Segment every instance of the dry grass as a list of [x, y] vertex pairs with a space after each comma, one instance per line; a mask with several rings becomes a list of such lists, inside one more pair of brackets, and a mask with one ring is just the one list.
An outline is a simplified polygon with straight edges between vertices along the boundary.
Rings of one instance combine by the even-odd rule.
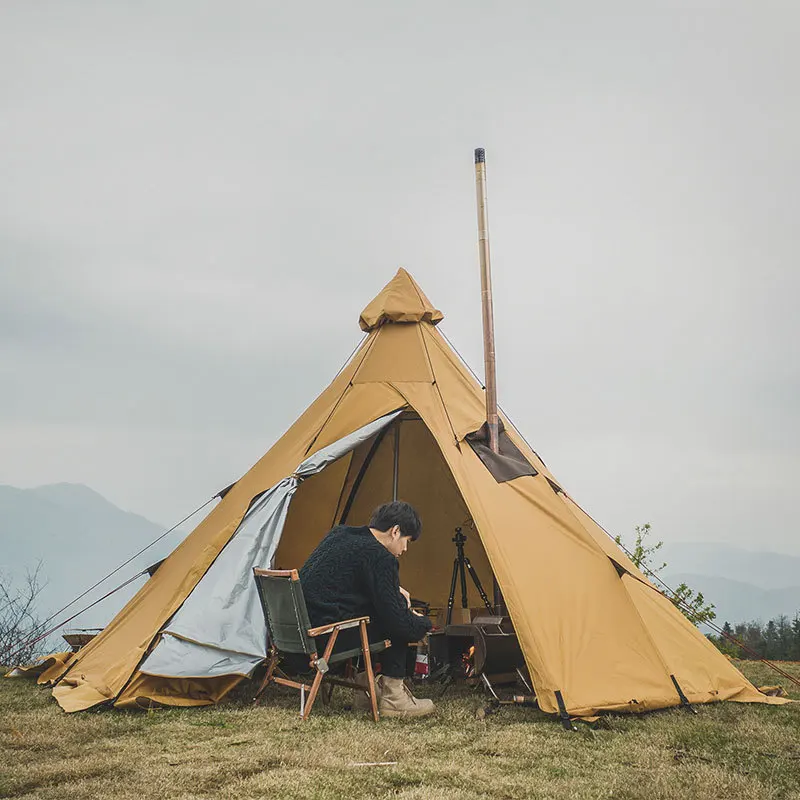
[[[639, 717], [609, 716], [598, 729], [580, 725], [578, 734], [566, 734], [556, 722], [534, 710], [508, 708], [479, 720], [476, 712], [486, 704], [483, 697], [464, 690], [447, 692], [434, 718], [416, 721], [384, 720], [378, 725], [345, 709], [348, 693], [338, 693], [330, 707], [318, 706], [308, 723], [298, 721], [296, 694], [272, 692], [269, 706], [253, 708], [243, 696], [220, 708], [131, 712], [103, 709], [70, 716], [62, 713], [47, 692], [24, 680], [1, 680], [0, 689], [0, 797], [78, 798], [329, 798], [528, 798], [644, 798], [686, 800], [693, 798], [800, 798], [800, 705], [776, 707], [726, 703], [700, 707], [696, 717], [678, 709]], [[777, 682], [764, 667], [745, 663], [742, 668], [758, 684]], [[358, 762], [397, 761], [395, 766], [357, 767]], [[789, 667], [800, 678], [800, 663]]]

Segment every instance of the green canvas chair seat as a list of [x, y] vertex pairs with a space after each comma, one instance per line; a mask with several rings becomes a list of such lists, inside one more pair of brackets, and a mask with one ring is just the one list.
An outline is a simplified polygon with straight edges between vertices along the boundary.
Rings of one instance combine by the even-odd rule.
[[[367, 692], [370, 698], [373, 717], [378, 722], [377, 697], [370, 653], [382, 651], [392, 644], [388, 640], [370, 643], [367, 634], [368, 616], [360, 617], [311, 628], [298, 570], [271, 570], [254, 568], [254, 577], [265, 618], [269, 639], [266, 674], [256, 695], [256, 703], [271, 682], [299, 689], [301, 693], [301, 717], [305, 720], [310, 714], [322, 681], [326, 681], [332, 685], [342, 685], [363, 691], [365, 686], [328, 674], [330, 666], [359, 656], [363, 659], [368, 681]], [[307, 656], [310, 674], [314, 676], [310, 685], [276, 674], [281, 657], [288, 654]], [[361, 646], [333, 653], [339, 631], [356, 627], [360, 629]], [[318, 655], [315, 637], [329, 635], [323, 655]]]

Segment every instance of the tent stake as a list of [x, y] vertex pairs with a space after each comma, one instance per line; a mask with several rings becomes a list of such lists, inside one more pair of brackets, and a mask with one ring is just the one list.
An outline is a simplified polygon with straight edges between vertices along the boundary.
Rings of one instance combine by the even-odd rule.
[[577, 730], [573, 724], [567, 711], [565, 703], [560, 689], [554, 692], [559, 710], [559, 715], [563, 727], [566, 731], [573, 732]]
[[477, 148], [474, 152], [478, 214], [478, 239], [481, 273], [482, 309], [484, 344], [485, 378], [485, 388], [489, 445], [493, 453], [499, 453], [498, 435], [499, 423], [497, 404], [495, 345], [488, 222], [485, 152], [484, 148]]
[[679, 696], [681, 702], [681, 706], [685, 708], [694, 715], [698, 713], [690, 703], [685, 695], [673, 673], [670, 677], [675, 688]]

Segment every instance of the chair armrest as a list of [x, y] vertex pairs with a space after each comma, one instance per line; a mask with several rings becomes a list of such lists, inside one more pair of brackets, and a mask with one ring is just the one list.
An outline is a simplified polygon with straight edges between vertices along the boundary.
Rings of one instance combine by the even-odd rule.
[[335, 629], [342, 630], [349, 628], [357, 627], [362, 621], [369, 624], [370, 618], [367, 616], [356, 618], [328, 624], [314, 628], [308, 630], [308, 636], [314, 637], [331, 632]]
[[266, 577], [289, 578], [294, 581], [299, 581], [299, 575], [298, 570], [294, 569], [288, 570], [276, 570], [254, 567], [253, 572], [255, 576]]

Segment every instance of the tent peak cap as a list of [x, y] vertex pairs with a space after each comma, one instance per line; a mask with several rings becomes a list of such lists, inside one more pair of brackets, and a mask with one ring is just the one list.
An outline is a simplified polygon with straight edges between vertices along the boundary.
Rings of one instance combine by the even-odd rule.
[[435, 325], [443, 319], [443, 313], [434, 307], [414, 279], [404, 268], [400, 267], [393, 278], [365, 308], [360, 315], [359, 322], [361, 329], [368, 332], [386, 323], [409, 323], [428, 322]]

